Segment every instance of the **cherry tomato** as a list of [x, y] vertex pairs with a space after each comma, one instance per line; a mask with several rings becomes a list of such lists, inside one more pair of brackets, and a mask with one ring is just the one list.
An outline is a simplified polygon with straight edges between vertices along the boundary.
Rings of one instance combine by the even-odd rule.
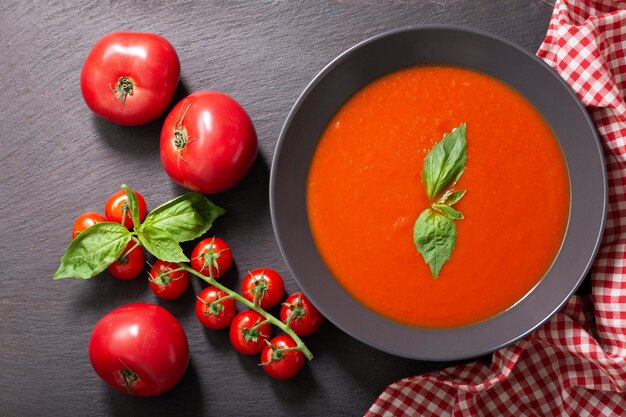
[[[140, 275], [144, 268], [145, 258], [142, 247], [131, 240], [126, 247], [120, 258], [108, 267], [109, 273], [119, 280], [130, 280], [135, 278]], [[134, 247], [133, 251], [129, 251]]]
[[132, 126], [143, 124], [154, 120], [166, 110], [174, 95], [180, 77], [180, 64], [178, 56], [172, 44], [161, 36], [150, 33], [117, 32], [106, 35], [95, 44], [88, 55], [82, 69], [80, 84], [83, 97], [90, 109], [103, 118], [118, 124]]
[[207, 194], [222, 192], [230, 188], [240, 181], [250, 169], [257, 155], [257, 136], [250, 117], [239, 103], [227, 95], [213, 91], [202, 91], [190, 95], [177, 104], [167, 116], [161, 133], [160, 148], [161, 161], [166, 172], [175, 182], [189, 189]]
[[[110, 196], [105, 205], [105, 216], [108, 221], [122, 223], [122, 219], [124, 219], [124, 226], [129, 229], [133, 228], [132, 216], [127, 204], [127, 196], [125, 190], [119, 190], [119, 191]], [[135, 191], [136, 194], [140, 217], [140, 221], [142, 221], [146, 218], [147, 209], [145, 200], [141, 194]]]
[[317, 309], [303, 293], [298, 292], [289, 296], [283, 304], [280, 313], [280, 317], [281, 321], [287, 324], [288, 320], [290, 328], [299, 336], [307, 336], [312, 334], [318, 330], [323, 321], [323, 317]]
[[243, 279], [242, 286], [242, 295], [247, 299], [264, 309], [270, 308], [278, 304], [283, 297], [285, 292], [283, 279], [275, 270], [268, 268], [260, 268], [252, 271]]
[[304, 354], [299, 350], [280, 351], [280, 349], [286, 349], [298, 346], [293, 339], [287, 335], [278, 335], [270, 341], [271, 347], [267, 344], [263, 349], [261, 356], [262, 367], [267, 374], [276, 379], [285, 380], [292, 378], [298, 373], [303, 366], [305, 361]]
[[106, 221], [106, 218], [98, 213], [94, 212], [87, 212], [82, 214], [75, 220], [72, 231], [72, 238], [74, 239], [81, 232], [92, 226], [97, 223]]
[[180, 297], [184, 293], [188, 286], [189, 280], [189, 275], [187, 271], [180, 269], [180, 265], [176, 263], [157, 260], [152, 267], [148, 277], [151, 290], [161, 299], [170, 300]]
[[99, 320], [92, 332], [89, 344], [89, 358], [95, 372], [110, 386], [116, 390], [130, 395], [143, 397], [162, 394], [176, 385], [185, 373], [189, 360], [189, 351], [187, 337], [181, 325], [171, 313], [157, 305], [145, 303], [136, 303], [120, 307], [112, 311]]
[[193, 269], [207, 276], [217, 279], [225, 274], [232, 264], [233, 259], [231, 250], [229, 246], [224, 240], [214, 237], [202, 240], [197, 244], [192, 252], [191, 259], [191, 265]]
[[235, 349], [240, 353], [248, 355], [259, 353], [265, 345], [265, 340], [268, 340], [271, 334], [271, 326], [268, 322], [259, 326], [257, 325], [266, 321], [260, 314], [252, 310], [246, 310], [237, 314], [232, 321], [229, 330], [229, 335], [231, 343]]
[[197, 297], [196, 304], [196, 315], [199, 321], [206, 327], [210, 329], [222, 329], [228, 326], [231, 322], [236, 313], [236, 304], [234, 299], [230, 298], [222, 300], [227, 294], [213, 286], [211, 286], [202, 290]]

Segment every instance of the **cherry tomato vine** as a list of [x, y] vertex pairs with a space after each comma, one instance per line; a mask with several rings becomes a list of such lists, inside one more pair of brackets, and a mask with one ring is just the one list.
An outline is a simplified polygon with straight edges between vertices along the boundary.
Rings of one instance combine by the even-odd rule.
[[[291, 378], [302, 366], [299, 356], [312, 360], [314, 356], [300, 337], [315, 332], [323, 318], [302, 293], [291, 294], [282, 306], [279, 319], [266, 310], [279, 303], [284, 295], [284, 283], [278, 272], [268, 268], [259, 268], [251, 271], [244, 277], [241, 295], [217, 281], [232, 265], [232, 252], [227, 243], [217, 237], [205, 238], [195, 246], [190, 260], [183, 252], [178, 242], [194, 240], [205, 234], [217, 218], [224, 214], [224, 210], [212, 203], [202, 194], [191, 192], [178, 197], [147, 213], [144, 198], [124, 184], [121, 196], [119, 192], [109, 199], [117, 215], [107, 214], [107, 222], [97, 218], [73, 239], [62, 258], [54, 278], [90, 278], [115, 265], [123, 265], [136, 253], [143, 255], [142, 247], [159, 259], [151, 266], [149, 284], [158, 297], [169, 299], [177, 298], [186, 290], [190, 274], [211, 285], [197, 297], [196, 314], [204, 326], [217, 329], [231, 326], [230, 333], [231, 343], [240, 353], [249, 354], [261, 353], [261, 366], [269, 375], [279, 379]], [[249, 308], [236, 315], [235, 301]], [[272, 326], [284, 333], [270, 340]], [[136, 383], [124, 377], [125, 384]]]

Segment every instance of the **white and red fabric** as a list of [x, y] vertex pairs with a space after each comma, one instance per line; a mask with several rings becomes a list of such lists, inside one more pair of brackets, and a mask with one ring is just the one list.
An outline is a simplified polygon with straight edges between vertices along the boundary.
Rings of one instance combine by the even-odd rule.
[[573, 296], [562, 310], [540, 329], [522, 341], [493, 353], [491, 365], [474, 362], [423, 375], [403, 379], [388, 386], [366, 413], [366, 417], [395, 416], [608, 416], [626, 416], [626, 100], [626, 2], [605, 0], [557, 0], [546, 37], [537, 53], [567, 81], [587, 108], [602, 140], [608, 177], [609, 197], [608, 214], [603, 242], [591, 271], [591, 296]]

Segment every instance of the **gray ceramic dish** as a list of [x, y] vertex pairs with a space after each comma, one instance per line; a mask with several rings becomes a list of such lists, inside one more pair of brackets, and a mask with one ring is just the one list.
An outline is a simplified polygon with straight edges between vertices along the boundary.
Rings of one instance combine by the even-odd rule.
[[[428, 25], [388, 33], [366, 40], [340, 55], [318, 74], [298, 99], [287, 119], [279, 138], [271, 170], [270, 202], [273, 225], [280, 249], [293, 276], [302, 289], [326, 317], [345, 332], [370, 345], [395, 355], [424, 360], [448, 360], [472, 357], [491, 352], [526, 336], [551, 317], [562, 306], [584, 278], [598, 249], [603, 229], [606, 210], [607, 188], [602, 151], [594, 128], [584, 108], [566, 83], [549, 67], [538, 58], [510, 43], [483, 32], [457, 27]], [[486, 73], [511, 85], [531, 101], [548, 121], [560, 141], [568, 166], [571, 184], [571, 211], [566, 235], [558, 256], [545, 277], [521, 300], [506, 311], [488, 320], [461, 328], [438, 330], [412, 327], [394, 322], [371, 311], [352, 298], [334, 279], [319, 256], [309, 228], [306, 207], [306, 185], [310, 161], [321, 133], [338, 108], [357, 91], [376, 78], [400, 68], [423, 64], [444, 64], [465, 67]]]

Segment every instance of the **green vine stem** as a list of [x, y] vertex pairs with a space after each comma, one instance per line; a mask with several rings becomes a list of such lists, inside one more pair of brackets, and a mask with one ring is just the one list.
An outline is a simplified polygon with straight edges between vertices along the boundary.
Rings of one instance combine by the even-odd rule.
[[273, 325], [279, 328], [293, 339], [296, 343], [295, 349], [302, 351], [309, 361], [313, 359], [313, 355], [300, 338], [294, 333], [292, 329], [272, 315], [237, 293], [219, 283], [213, 278], [200, 273], [195, 270], [186, 264], [180, 263], [181, 268], [196, 276], [224, 292], [237, 301], [245, 305], [258, 313]]

